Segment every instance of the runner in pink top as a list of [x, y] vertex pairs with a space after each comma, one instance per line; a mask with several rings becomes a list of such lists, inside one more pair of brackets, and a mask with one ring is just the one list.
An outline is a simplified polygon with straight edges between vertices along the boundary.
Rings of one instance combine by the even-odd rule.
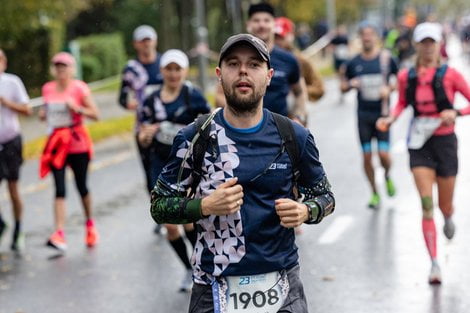
[[[86, 98], [90, 96], [90, 90], [88, 86], [85, 82], [78, 80], [71, 80], [70, 82], [64, 90], [61, 91], [57, 81], [51, 81], [45, 84], [42, 89], [42, 94], [45, 105], [48, 124], [51, 130], [58, 128], [76, 126], [82, 125], [83, 121], [83, 111], [86, 105], [84, 102]], [[71, 145], [70, 143], [69, 153], [81, 153], [88, 152], [92, 147], [88, 146], [85, 141], [73, 135]], [[70, 103], [77, 109], [75, 111], [69, 108], [68, 103]]]
[[91, 197], [86, 184], [88, 168], [92, 147], [91, 139], [83, 123], [83, 117], [98, 120], [98, 110], [90, 95], [90, 91], [86, 83], [74, 79], [75, 67], [75, 60], [71, 54], [62, 51], [52, 58], [52, 72], [55, 79], [45, 84], [42, 89], [44, 104], [39, 113], [40, 118], [47, 121], [49, 129], [49, 137], [41, 159], [41, 176], [47, 174], [49, 170], [53, 173], [56, 190], [54, 202], [55, 224], [55, 232], [48, 238], [47, 245], [53, 248], [63, 251], [67, 248], [64, 232], [65, 216], [65, 169], [68, 164], [73, 171], [77, 188], [80, 194], [86, 219], [85, 225], [86, 229], [85, 244], [90, 247], [95, 245], [98, 240], [98, 234], [92, 218], [92, 212]]
[[[438, 111], [437, 105], [434, 99], [434, 92], [431, 84], [436, 73], [437, 67], [420, 67], [417, 72], [418, 80], [418, 84], [416, 90], [416, 98], [417, 104], [416, 108], [419, 116], [428, 116], [437, 118], [441, 115]], [[470, 100], [470, 87], [460, 73], [453, 68], [448, 68], [443, 79], [443, 83], [446, 95], [450, 103], [453, 103], [457, 92], [461, 93], [467, 100]], [[396, 119], [408, 105], [406, 97], [406, 90], [408, 87], [408, 69], [403, 69], [398, 75], [398, 89], [399, 95], [397, 103], [392, 112], [392, 116]], [[454, 134], [455, 123], [449, 124], [442, 124], [433, 132], [434, 136]], [[458, 115], [470, 115], [470, 104], [464, 108], [456, 111]]]
[[390, 117], [381, 118], [377, 122], [377, 129], [387, 129], [399, 116], [407, 105], [412, 105], [414, 112], [414, 117], [410, 127], [408, 142], [411, 170], [421, 199], [423, 216], [422, 221], [422, 229], [424, 238], [432, 263], [429, 278], [429, 284], [441, 284], [441, 274], [437, 259], [437, 237], [433, 214], [434, 205], [433, 200], [433, 186], [437, 183], [438, 197], [438, 205], [444, 217], [444, 234], [450, 241], [455, 233], [455, 225], [452, 219], [454, 210], [453, 199], [456, 177], [458, 171], [457, 138], [454, 131], [456, 116], [470, 114], [470, 105], [457, 111], [453, 106], [456, 92], [460, 92], [470, 102], [470, 88], [460, 73], [454, 69], [440, 64], [440, 43], [442, 39], [441, 25], [435, 23], [422, 23], [415, 28], [414, 39], [416, 43], [417, 59], [417, 67], [402, 71], [398, 76], [398, 85], [399, 97], [398, 102]]

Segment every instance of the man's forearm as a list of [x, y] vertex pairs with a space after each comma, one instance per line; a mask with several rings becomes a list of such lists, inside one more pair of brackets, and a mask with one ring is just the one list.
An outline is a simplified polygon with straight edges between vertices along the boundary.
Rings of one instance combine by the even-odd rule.
[[153, 190], [151, 196], [151, 216], [157, 223], [161, 224], [165, 223], [172, 224], [183, 224], [195, 222], [202, 218], [203, 218], [201, 211], [201, 199], [191, 199], [185, 196], [187, 194], [180, 192], [178, 192], [172, 189], [160, 180], [158, 180], [156, 185]]
[[307, 114], [306, 110], [307, 96], [307, 88], [304, 79], [302, 78], [300, 83], [294, 88], [292, 90], [295, 97], [294, 106], [293, 110], [294, 114], [305, 119]]
[[30, 115], [32, 112], [31, 107], [26, 103], [17, 103], [13, 101], [8, 100], [4, 98], [1, 98], [1, 104], [5, 105], [4, 106], [9, 108], [9, 109], [21, 114], [28, 115]]
[[122, 82], [118, 100], [119, 104], [124, 108], [127, 109], [127, 103], [129, 92], [130, 87], [129, 87], [124, 83], [126, 82]]
[[305, 196], [303, 203], [309, 207], [312, 213], [311, 219], [305, 222], [308, 224], [316, 224], [320, 222], [325, 217], [329, 215], [334, 212], [335, 206], [335, 200], [333, 192], [331, 190], [331, 186], [326, 176], [324, 176], [315, 186], [308, 188], [299, 186], [299, 192]]

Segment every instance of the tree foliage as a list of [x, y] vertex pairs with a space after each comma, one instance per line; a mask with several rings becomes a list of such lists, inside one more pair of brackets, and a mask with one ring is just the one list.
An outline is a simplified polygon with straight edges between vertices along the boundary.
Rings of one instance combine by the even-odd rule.
[[[327, 1], [331, 0], [299, 0], [293, 1], [273, 0], [271, 1], [278, 9], [280, 14], [287, 16], [295, 22], [303, 22], [311, 25], [321, 20], [326, 19], [327, 15]], [[361, 13], [363, 8], [374, 4], [375, 0], [351, 0], [345, 1], [335, 0], [336, 14], [338, 23], [350, 23], [361, 18]]]
[[26, 0], [19, 1], [17, 0], [2, 0], [1, 11], [2, 9], [2, 17], [0, 20], [0, 43], [11, 43], [20, 38], [23, 32], [46, 27], [50, 23], [54, 24], [58, 22], [65, 22], [72, 18], [80, 10], [86, 8], [89, 4], [89, 0], [58, 0], [48, 1]]

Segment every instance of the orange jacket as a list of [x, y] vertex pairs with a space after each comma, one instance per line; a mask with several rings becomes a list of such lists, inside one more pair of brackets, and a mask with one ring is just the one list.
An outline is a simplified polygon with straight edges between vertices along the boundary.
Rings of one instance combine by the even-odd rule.
[[93, 153], [92, 142], [87, 130], [81, 123], [80, 125], [67, 128], [61, 128], [55, 129], [49, 137], [47, 141], [40, 159], [40, 165], [39, 172], [40, 178], [46, 177], [50, 171], [52, 166], [55, 168], [59, 169], [63, 167], [66, 161], [69, 150], [70, 144], [72, 140], [72, 136], [78, 136], [86, 140], [86, 144], [89, 148], [88, 151], [90, 159], [91, 159]]

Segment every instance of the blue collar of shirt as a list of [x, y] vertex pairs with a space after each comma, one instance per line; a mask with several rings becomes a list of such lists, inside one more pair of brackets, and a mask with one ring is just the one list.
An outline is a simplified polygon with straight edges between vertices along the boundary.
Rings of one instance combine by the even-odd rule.
[[264, 123], [265, 117], [265, 113], [263, 109], [263, 113], [261, 121], [256, 125], [252, 127], [248, 128], [237, 128], [229, 124], [225, 119], [223, 115], [223, 110], [221, 113], [221, 118], [224, 125], [225, 126], [232, 131], [242, 134], [252, 134], [258, 132], [262, 127]]

